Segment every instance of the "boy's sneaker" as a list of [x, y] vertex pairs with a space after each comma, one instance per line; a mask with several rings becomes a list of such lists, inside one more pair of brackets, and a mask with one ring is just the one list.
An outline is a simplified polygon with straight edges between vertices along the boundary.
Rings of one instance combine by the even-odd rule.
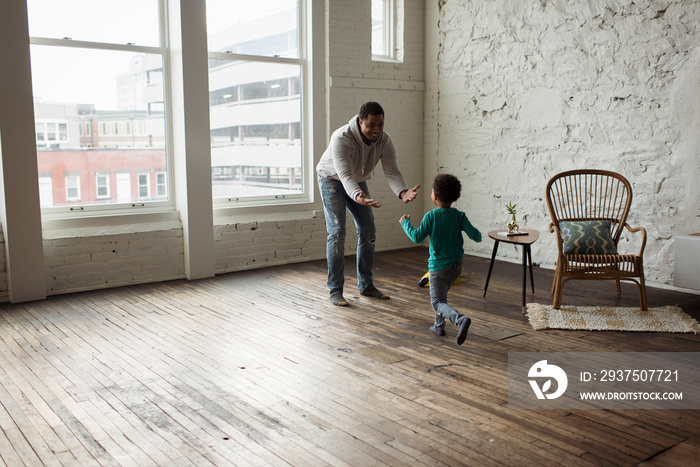
[[445, 336], [446, 334], [444, 328], [440, 328], [433, 326], [432, 326], [428, 329], [433, 332], [439, 336]]
[[457, 345], [462, 345], [466, 339], [471, 322], [471, 320], [469, 317], [465, 317], [462, 321], [459, 326], [459, 330], [456, 339]]

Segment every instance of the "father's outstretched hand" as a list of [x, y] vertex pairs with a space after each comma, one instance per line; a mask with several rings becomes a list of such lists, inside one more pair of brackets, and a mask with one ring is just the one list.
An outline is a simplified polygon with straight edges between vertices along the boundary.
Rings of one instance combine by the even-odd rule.
[[381, 207], [380, 203], [373, 199], [369, 198], [367, 198], [363, 191], [361, 193], [357, 195], [356, 200], [357, 203], [361, 205], [369, 206], [375, 208], [379, 208]]
[[420, 185], [416, 185], [416, 186], [403, 192], [402, 193], [401, 199], [406, 203], [413, 201], [416, 198], [418, 189], [420, 188]]

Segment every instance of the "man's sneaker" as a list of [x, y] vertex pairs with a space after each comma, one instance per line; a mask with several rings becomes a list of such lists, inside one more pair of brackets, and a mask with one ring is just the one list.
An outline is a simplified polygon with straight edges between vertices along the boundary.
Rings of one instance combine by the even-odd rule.
[[428, 329], [431, 331], [440, 336], [445, 336], [446, 334], [444, 329], [433, 326], [432, 326]]

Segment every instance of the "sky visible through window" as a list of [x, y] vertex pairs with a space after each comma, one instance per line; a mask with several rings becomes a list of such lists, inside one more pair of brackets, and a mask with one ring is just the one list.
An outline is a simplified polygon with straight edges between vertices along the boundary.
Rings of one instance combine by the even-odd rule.
[[[136, 45], [159, 46], [158, 0], [130, 0], [108, 1], [82, 0], [27, 0], [30, 36], [54, 39], [70, 38], [77, 41], [103, 42], [117, 44], [132, 43]], [[35, 98], [47, 101], [95, 104], [97, 109], [108, 110], [117, 109], [116, 77], [128, 71], [133, 54], [121, 52], [73, 51], [48, 47], [32, 47], [33, 86]], [[74, 79], [75, 73], [67, 71], [79, 66], [82, 79]]]
[[[74, 40], [120, 44], [132, 43], [141, 46], [160, 46], [160, 31], [158, 21], [158, 0], [27, 0], [30, 36], [57, 39], [68, 37]], [[132, 55], [127, 53], [81, 53], [84, 58], [76, 58], [75, 54], [60, 51], [54, 47], [33, 47], [32, 51], [33, 65], [33, 86], [35, 98], [55, 102], [70, 102], [94, 104], [100, 110], [117, 109], [116, 77], [128, 71]], [[277, 9], [296, 4], [296, 0], [207, 0], [207, 22], [209, 31], [216, 31], [234, 23], [243, 23]], [[73, 73], [58, 73], [63, 69], [79, 65], [83, 80], [72, 79]]]

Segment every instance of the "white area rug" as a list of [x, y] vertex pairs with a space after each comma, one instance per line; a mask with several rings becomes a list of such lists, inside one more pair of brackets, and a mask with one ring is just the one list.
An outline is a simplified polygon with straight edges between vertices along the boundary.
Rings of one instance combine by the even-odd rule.
[[624, 307], [574, 306], [563, 306], [558, 310], [553, 310], [551, 306], [531, 302], [527, 307], [527, 315], [530, 323], [534, 330], [553, 329], [586, 330], [619, 331], [690, 333], [698, 334], [700, 330], [700, 323], [683, 312], [678, 306], [668, 306], [650, 308], [646, 311], [642, 311], [638, 308]]

